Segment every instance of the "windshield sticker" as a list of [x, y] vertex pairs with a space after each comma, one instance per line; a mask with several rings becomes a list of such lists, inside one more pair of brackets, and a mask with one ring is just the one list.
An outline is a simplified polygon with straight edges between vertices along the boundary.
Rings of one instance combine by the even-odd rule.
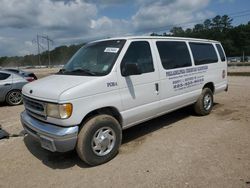
[[103, 71], [107, 71], [109, 67], [109, 65], [104, 65], [103, 67]]
[[208, 68], [208, 66], [202, 66], [200, 67], [193, 67], [185, 69], [171, 71], [167, 71], [166, 74], [169, 80], [172, 80], [173, 89], [176, 91], [179, 90], [181, 90], [192, 87], [194, 86], [203, 84], [204, 80], [204, 74], [200, 74], [207, 72]]
[[104, 51], [104, 52], [111, 53], [117, 53], [119, 50], [119, 48], [117, 48], [107, 47]]

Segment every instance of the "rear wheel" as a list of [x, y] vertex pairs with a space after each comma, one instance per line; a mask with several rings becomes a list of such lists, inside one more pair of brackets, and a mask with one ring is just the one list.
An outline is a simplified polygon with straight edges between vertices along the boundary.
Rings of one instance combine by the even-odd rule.
[[9, 92], [6, 96], [6, 102], [10, 105], [12, 106], [21, 104], [23, 100], [22, 97], [21, 91], [19, 90], [13, 90]]
[[211, 111], [213, 107], [213, 94], [211, 90], [212, 89], [206, 88], [204, 88], [201, 95], [200, 96], [197, 101], [194, 105], [194, 109], [196, 113], [196, 114], [204, 116], [204, 115], [208, 115]]
[[122, 132], [121, 127], [118, 122], [115, 118], [109, 115], [98, 115], [88, 120], [83, 126], [79, 134], [76, 148], [78, 155], [83, 161], [92, 166], [102, 164], [112, 159], [117, 153], [119, 149], [121, 143], [122, 137]]

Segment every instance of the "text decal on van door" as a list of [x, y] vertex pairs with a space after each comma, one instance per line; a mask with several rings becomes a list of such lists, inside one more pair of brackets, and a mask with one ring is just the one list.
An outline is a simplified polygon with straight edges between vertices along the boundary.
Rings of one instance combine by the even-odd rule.
[[172, 85], [174, 90], [180, 90], [184, 89], [198, 85], [202, 84], [204, 81], [204, 74], [200, 74], [207, 72], [208, 66], [202, 66], [198, 67], [192, 67], [184, 69], [176, 70], [172, 71], [168, 71], [166, 72], [166, 76], [170, 79], [168, 80], [172, 80]]
[[113, 87], [118, 86], [117, 82], [109, 82], [108, 84], [107, 82], [107, 87]]

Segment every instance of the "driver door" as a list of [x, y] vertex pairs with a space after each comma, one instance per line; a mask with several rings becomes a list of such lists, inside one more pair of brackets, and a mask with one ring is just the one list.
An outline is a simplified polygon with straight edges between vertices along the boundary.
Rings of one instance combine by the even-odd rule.
[[[122, 101], [122, 115], [124, 118], [124, 127], [128, 127], [133, 125], [133, 124], [141, 122], [151, 118], [157, 115], [157, 110], [159, 106], [159, 77], [158, 68], [154, 57], [151, 51], [152, 47], [151, 46], [152, 44], [148, 41], [132, 41], [129, 45], [127, 50], [122, 60], [120, 67], [120, 74], [118, 71], [119, 77], [120, 93]], [[136, 64], [139, 72], [135, 75], [122, 76], [126, 64]]]

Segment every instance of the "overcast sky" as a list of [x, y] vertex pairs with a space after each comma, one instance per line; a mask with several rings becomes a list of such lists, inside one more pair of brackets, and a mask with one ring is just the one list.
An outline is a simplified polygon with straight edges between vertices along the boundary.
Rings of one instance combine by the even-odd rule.
[[218, 14], [229, 14], [242, 11], [246, 11], [234, 19], [234, 26], [243, 23], [247, 23], [250, 19], [250, 0], [153, 0], [0, 0], [0, 56], [5, 56], [24, 55], [33, 53], [37, 53], [37, 49], [36, 44], [31, 40], [35, 39], [37, 34], [42, 35], [47, 35], [54, 40], [53, 48], [57, 46], [78, 43], [106, 37], [130, 35], [138, 35], [161, 31], [167, 31], [172, 24], [179, 24], [184, 27], [192, 27], [192, 25], [182, 24], [191, 22], [198, 23], [203, 19], [210, 18]]

